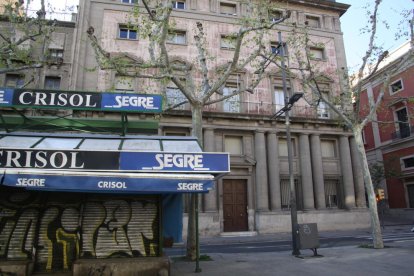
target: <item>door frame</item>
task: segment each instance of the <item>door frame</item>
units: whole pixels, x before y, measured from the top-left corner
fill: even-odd
[[[255,227],[255,210],[253,200],[253,192],[252,177],[244,175],[242,176],[227,176],[219,180],[218,184],[219,200],[219,210],[220,228],[220,232],[224,233],[224,213],[223,206],[224,208],[223,201],[223,184],[224,180],[245,180],[247,187],[247,213],[248,227],[248,231],[254,231]]]

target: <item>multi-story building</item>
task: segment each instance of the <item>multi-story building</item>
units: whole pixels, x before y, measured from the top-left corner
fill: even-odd
[[[61,150],[86,151],[93,168],[107,168],[98,172],[92,170],[83,181],[76,181],[74,173],[66,170],[61,175],[51,172],[58,180],[56,193],[14,193],[18,189],[36,186],[43,187],[44,182],[34,182],[27,177],[14,188],[1,187],[0,203],[6,210],[4,221],[7,230],[0,241],[4,246],[0,258],[33,260],[35,269],[42,271],[69,270],[77,259],[100,259],[112,257],[156,256],[161,254],[163,238],[181,239],[181,224],[186,225],[188,199],[184,195],[184,222],[176,217],[182,200],[175,193],[169,197],[159,191],[153,194],[120,193],[114,188],[141,187],[139,182],[126,182],[143,176],[136,172],[129,173],[127,181],[120,172],[107,167],[125,151],[140,151],[197,152],[201,150],[190,136],[191,132],[191,113],[189,104],[159,115],[94,108],[84,110],[79,107],[81,99],[89,99],[122,93],[160,94],[166,98],[167,106],[181,101],[183,97],[174,85],[118,75],[113,71],[98,68],[94,51],[87,36],[87,31],[91,26],[104,49],[111,54],[127,53],[124,57],[140,62],[148,55],[143,50],[148,43],[128,23],[133,6],[141,2],[132,0],[81,0],[74,32],[57,29],[52,53],[56,60],[63,62],[35,70],[38,81],[31,84],[29,92],[38,95],[37,108],[30,105],[16,116],[9,114],[12,110],[2,100],[0,105],[9,112],[2,123],[8,130],[29,124],[29,132],[13,135],[2,133],[0,144],[2,148],[17,148],[1,166],[20,166],[19,173],[35,173],[30,165],[39,166],[43,159],[33,160],[29,158],[39,148],[49,150],[53,168],[69,164],[79,168],[77,161],[68,162]],[[275,233],[290,231],[290,198],[286,130],[284,117],[272,118],[284,105],[281,73],[274,65],[252,94],[243,94],[206,107],[203,114],[204,152],[230,152],[230,172],[216,182],[213,190],[201,197],[200,235]],[[307,90],[304,97],[291,110],[291,129],[293,148],[293,171],[296,190],[299,223],[318,223],[318,229],[325,230],[365,228],[370,225],[355,141],[350,132],[341,127],[334,114]],[[311,49],[313,61],[324,74],[318,77],[320,90],[333,99],[341,93],[339,70],[347,67],[339,18],[350,6],[333,1],[288,0],[280,2],[280,9],[272,10],[269,18],[278,17],[288,8],[292,16],[266,39],[270,50],[277,45],[277,31],[281,31],[283,37],[289,36],[293,26],[306,27],[314,45]],[[187,0],[174,2],[173,16],[176,30],[167,43],[168,50],[177,62],[188,63],[196,57],[193,34],[195,23],[201,21],[206,32],[207,50],[216,57],[216,68],[226,62],[232,54],[232,44],[226,39],[230,33],[238,29],[239,19],[250,14],[243,1]],[[147,174],[150,179],[149,191],[168,181],[179,181],[180,192],[189,190],[188,179],[195,181],[190,189],[206,191],[212,179],[202,175],[195,177],[180,174],[173,177],[156,172]],[[223,95],[253,80],[254,68],[247,67],[243,71],[231,76],[222,89]],[[42,108],[50,101],[60,98],[71,97],[73,110],[65,106],[57,112]],[[118,177],[109,184],[98,184],[99,189],[113,189],[102,195],[97,189],[87,190],[94,177]],[[21,72],[13,78],[6,75],[2,81],[5,87],[16,87],[23,83]],[[302,91],[300,80],[292,77],[288,82],[290,92]],[[2,184],[14,186],[15,175],[7,169]],[[287,62],[294,68],[295,62],[287,42]],[[32,132],[45,124],[46,135]],[[129,159],[123,166],[129,166],[137,160]],[[80,260],[76,265],[85,266],[88,260]],[[112,131],[112,136],[102,136],[103,131]],[[17,243],[20,250],[11,250]],[[93,132],[89,136],[79,131]],[[145,133],[153,136],[136,136]],[[210,168],[217,164],[211,161]],[[36,171],[41,176],[45,173]]]
[[[381,89],[385,90],[382,103],[375,115],[373,122],[368,124],[364,129],[365,147],[368,159],[371,164],[385,168],[380,185],[379,188],[385,189],[389,212],[394,215],[412,219],[413,214],[410,208],[414,208],[414,185],[412,176],[413,170],[413,160],[414,149],[412,144],[413,140],[413,121],[412,114],[413,102],[409,99],[413,96],[414,84],[414,62],[406,62],[401,68],[401,60],[406,59],[408,55],[413,54],[409,51],[411,46],[410,42],[406,42],[393,52],[391,52],[378,72],[368,78],[363,80],[363,90],[361,96],[361,106],[368,106],[368,97],[376,99]],[[390,72],[392,73],[389,83],[385,83]],[[367,110],[361,109],[361,115],[366,114]]]
[[[231,152],[231,173],[217,182],[216,189],[203,197],[200,230],[202,235],[215,235],[228,232],[266,233],[290,231],[287,148],[284,118],[270,119],[272,115],[284,105],[280,72],[273,68],[268,77],[262,81],[252,94],[244,94],[210,106],[205,107],[203,118],[204,134],[204,147],[206,151]],[[292,111],[292,139],[294,146],[294,175],[296,184],[299,210],[299,222],[316,222],[321,230],[367,227],[369,223],[362,178],[360,173],[354,141],[349,132],[340,127],[333,113],[321,101],[317,107],[312,107],[302,100],[297,103]],[[157,84],[144,79],[130,79],[126,82],[112,70],[85,71],[84,68],[95,68],[97,64],[93,48],[87,44],[86,30],[92,26],[98,39],[108,53],[127,53],[129,57],[138,61],[148,55],[143,50],[147,44],[137,36],[136,30],[127,31],[128,15],[135,1],[80,1],[74,60],[78,65],[73,67],[71,88],[75,90],[104,91],[111,90],[148,91],[165,94],[169,103],[176,103],[184,98],[176,88]],[[346,66],[343,38],[340,26],[340,17],[350,6],[334,1],[281,1],[279,13],[287,8],[292,11],[291,19],[277,27],[282,33],[283,37],[287,37],[293,23],[303,27],[307,25],[311,39],[320,45],[311,48],[316,64],[326,73],[320,84],[322,91],[333,97],[340,94],[340,78],[335,72]],[[241,1],[209,1],[175,1],[172,14],[177,32],[173,41],[168,41],[167,46],[171,55],[183,62],[189,62],[197,57],[192,34],[197,21],[201,22],[206,30],[207,50],[217,56],[217,67],[231,56],[232,49],[222,39],[237,28],[237,20],[249,14]],[[186,136],[191,134],[191,106],[187,105],[164,113],[159,123],[158,134]],[[224,86],[223,93],[251,80],[255,70],[247,67],[245,71],[231,77]],[[289,90],[301,91],[299,80],[291,78],[289,82]],[[269,40],[269,50],[277,40],[277,29]],[[144,120],[152,117],[140,115],[129,120]],[[311,94],[305,91],[307,99],[312,100]]]

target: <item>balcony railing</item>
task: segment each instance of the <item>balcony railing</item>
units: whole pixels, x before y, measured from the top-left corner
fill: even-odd
[[[414,132],[414,125],[409,126],[408,124],[407,127],[399,128],[401,129],[397,131],[392,133],[391,136],[392,140],[396,140],[406,138],[412,136],[413,136]]]
[[[227,101],[224,103],[219,103],[211,105],[205,107],[204,111],[216,112],[220,112],[233,114],[248,115],[254,115],[271,116],[284,107],[284,105],[279,105],[270,103],[262,102],[245,102],[231,101]],[[301,118],[324,119],[337,119],[337,115],[328,108],[321,109],[319,108],[306,105],[299,105],[295,104],[292,108],[290,113],[291,117]],[[173,110],[190,110],[190,107],[187,103],[185,106],[181,106]],[[170,104],[177,103],[183,99],[173,99],[169,98]],[[283,117],[284,113],[280,116]]]

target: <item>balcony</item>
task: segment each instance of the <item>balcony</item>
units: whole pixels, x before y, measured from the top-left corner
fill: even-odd
[[[205,107],[204,111],[209,112],[216,112],[233,114],[244,115],[255,115],[268,116],[269,118],[273,115],[278,111],[284,107],[284,105],[279,105],[270,103],[262,102],[248,102],[230,101],[228,100],[223,103],[219,103],[211,105]],[[295,104],[292,108],[290,114],[291,117],[295,118],[323,119],[322,120],[336,119],[337,118],[336,114],[330,111],[329,108],[322,108],[324,109],[303,105]],[[170,98],[168,100],[172,105],[184,101],[180,96],[180,99]],[[172,110],[190,110],[190,107],[187,103],[185,106],[181,106]],[[283,113],[280,117],[284,117]]]
[[[392,133],[391,136],[391,137],[393,141],[396,140],[403,139],[408,137],[413,136],[414,131],[414,127],[412,124],[411,126],[407,124],[406,126],[401,128],[401,125],[400,128],[398,131]]]

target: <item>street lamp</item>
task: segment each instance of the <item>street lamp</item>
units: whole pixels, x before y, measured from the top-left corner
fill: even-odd
[[[284,57],[284,48],[285,47],[281,46],[279,51],[281,58],[282,77],[283,87],[283,91],[285,102],[285,106],[270,118],[276,118],[284,113],[285,113],[286,137],[287,141],[288,155],[288,168],[289,172],[290,194],[291,225],[292,231],[292,255],[296,256],[300,255],[298,240],[298,236],[299,230],[298,226],[297,213],[296,196],[294,179],[293,170],[293,158],[292,160],[293,153],[291,140],[290,125],[290,111],[294,104],[302,97],[304,93],[297,92],[290,96],[290,94],[287,90],[286,77],[286,71]],[[279,46],[284,44],[282,42],[281,32],[278,33]]]

